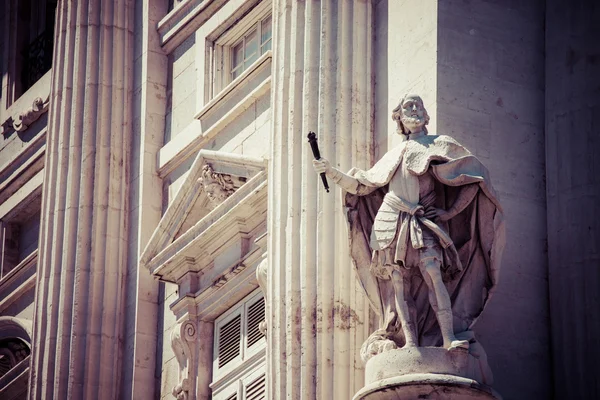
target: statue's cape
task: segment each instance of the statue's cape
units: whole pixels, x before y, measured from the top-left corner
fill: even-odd
[[[470,328],[483,310],[498,281],[501,256],[504,245],[504,232],[503,213],[489,179],[488,171],[478,159],[451,137],[427,135],[416,140],[405,141],[387,153],[374,167],[367,171],[353,169],[349,173],[360,181],[358,195],[343,192],[347,220],[349,224],[349,236],[351,256],[360,281],[374,310],[382,317],[383,313],[380,291],[382,283],[370,271],[372,250],[369,246],[372,225],[387,189],[388,183],[404,157],[408,171],[419,176],[430,168],[436,180],[436,207],[447,209],[452,205],[462,185],[476,183],[479,187],[478,193],[467,207],[447,223],[440,224],[449,234],[456,248],[463,268],[446,283],[452,303],[456,333]],[[420,336],[426,335],[438,324],[429,306],[426,284],[419,277],[411,281],[410,293],[415,300]]]

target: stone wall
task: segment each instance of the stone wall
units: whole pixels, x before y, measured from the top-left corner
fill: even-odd
[[[600,64],[600,7],[598,2],[581,0],[566,3],[554,0],[548,0],[546,8],[546,136],[547,214],[552,352],[554,371],[553,381],[556,399],[591,399],[600,397],[600,381],[598,377],[598,360],[600,356],[600,259],[600,213],[597,208],[600,201]]]
[[[244,104],[244,98],[266,78],[270,75],[270,68],[265,69],[231,92],[229,96],[215,106],[213,110],[198,120],[196,116],[211,99],[207,96],[207,87],[210,83],[204,74],[206,68],[207,36],[222,28],[221,24],[243,7],[247,7],[242,0],[234,0],[229,2],[189,36],[168,55],[168,78],[166,116],[164,143],[168,146],[184,146],[177,143],[185,143],[189,134],[198,135],[221,123],[209,140],[203,141],[199,148],[267,158],[269,151],[269,137],[271,126],[271,102],[270,89],[248,104]],[[179,297],[176,284],[160,283],[159,314],[157,362],[157,371],[160,375],[160,399],[172,398],[171,390],[179,381],[179,366],[171,346],[170,335],[177,323],[176,317],[170,307]],[[176,159],[177,166],[163,178],[163,198],[162,209],[163,213],[171,202],[184,182],[197,152],[194,151]],[[243,110],[234,118],[227,119],[226,114],[233,109],[239,107]],[[222,123],[224,117],[226,122]]]
[[[438,2],[438,28],[437,117],[438,132],[455,137],[469,149],[487,166],[505,212],[507,245],[505,249],[499,283],[495,294],[475,327],[478,337],[486,349],[495,380],[494,387],[507,399],[545,399],[551,396],[550,374],[548,294],[544,133],[544,2],[490,1],[476,0],[468,2],[447,0]]]
[[[195,62],[197,47],[196,49],[195,35],[191,35],[169,55],[169,71],[167,95],[167,111],[165,133],[165,143],[169,142],[189,124],[197,111],[196,106],[196,96],[197,85],[193,83],[196,82],[196,67]]]

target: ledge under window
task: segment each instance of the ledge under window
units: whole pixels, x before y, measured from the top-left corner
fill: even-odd
[[[229,84],[198,112],[192,122],[172,140],[160,149],[158,157],[158,172],[161,177],[165,176],[176,168],[181,162],[199,151],[202,146],[215,137],[226,127],[261,97],[267,94],[271,88],[271,78],[272,50],[264,54],[238,77]]]

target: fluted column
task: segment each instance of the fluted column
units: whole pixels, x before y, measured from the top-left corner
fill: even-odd
[[[118,395],[123,336],[123,309],[127,250],[128,208],[127,178],[129,174],[131,127],[133,5],[131,0],[58,0],[56,21],[42,214],[29,399],[81,399],[85,398],[116,399]]]
[[[269,399],[349,399],[363,384],[363,367],[359,355],[360,346],[368,334],[368,305],[356,280],[349,256],[348,241],[339,188],[335,187],[327,195],[312,168],[312,155],[306,136],[309,131],[317,132],[321,153],[340,169],[347,170],[352,166],[367,168],[372,160],[372,1],[313,1],[275,0],[273,9],[275,36],[273,75],[273,119],[271,159],[269,170],[269,268],[268,283]]]

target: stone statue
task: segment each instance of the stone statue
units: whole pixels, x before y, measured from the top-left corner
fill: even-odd
[[[347,174],[336,169],[324,158],[313,161],[315,172],[322,173],[342,188],[348,223],[351,255],[360,281],[373,308],[380,317],[380,327],[364,342],[361,353],[364,362],[388,349],[442,346],[450,351],[460,349],[479,360],[483,381],[492,382],[483,347],[476,342],[471,328],[486,304],[497,282],[504,231],[502,210],[490,182],[487,170],[478,159],[451,137],[427,134],[429,118],[420,96],[407,95],[393,111],[392,118],[397,124],[397,131],[404,139],[401,144],[387,153],[368,171],[353,169]]]

